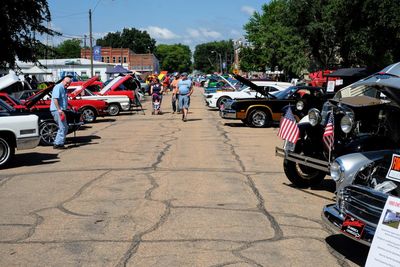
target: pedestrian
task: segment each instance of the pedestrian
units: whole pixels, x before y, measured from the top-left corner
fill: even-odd
[[[171,83],[172,93],[172,104],[173,114],[178,111],[179,113],[179,109],[177,109],[177,104],[178,98],[177,94],[178,90],[178,83],[180,79],[180,76],[178,72],[177,72],[175,73],[174,74],[174,79]]]
[[[38,85],[38,81],[35,75],[32,75],[32,78],[30,83],[31,87],[33,90],[37,90]]]
[[[58,130],[53,146],[54,149],[63,149],[67,148],[64,145],[66,136],[68,129],[67,121],[65,111],[68,106],[68,100],[66,88],[71,84],[71,78],[67,76],[63,78],[63,79],[60,83],[56,84],[52,91],[52,96],[51,101],[50,110],[54,119],[58,126]]]
[[[150,88],[150,93],[152,97],[153,110],[153,114],[160,114],[162,113],[161,108],[162,99],[162,95],[164,91],[164,89],[160,82],[158,78],[153,78],[152,85]],[[153,106],[157,103],[158,107],[157,109]]]
[[[181,79],[178,83],[179,104],[179,107],[182,111],[182,119],[185,123],[187,120],[187,116],[189,108],[190,101],[190,97],[193,92],[193,88],[192,83],[190,79],[188,79],[187,74],[186,72],[185,72],[181,74]]]

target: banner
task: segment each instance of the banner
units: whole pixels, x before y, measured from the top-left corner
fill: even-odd
[[[93,60],[96,61],[101,61],[101,46],[94,46],[93,49]]]

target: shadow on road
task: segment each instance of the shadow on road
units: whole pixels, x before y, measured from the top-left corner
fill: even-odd
[[[96,139],[100,139],[102,138],[96,135],[88,135],[90,136],[86,136],[68,137],[66,140],[67,146],[68,148],[79,147],[88,145],[97,144],[97,143],[91,141]]]
[[[30,153],[16,154],[15,159],[7,168],[13,168],[25,166],[33,166],[47,164],[52,164],[58,162],[59,162],[58,155],[57,153],[44,153],[32,152]]]
[[[198,119],[194,118],[192,119],[188,118],[187,121],[187,122],[194,121],[199,121],[204,119],[196,118]]]
[[[110,122],[115,122],[116,120],[117,119],[109,118],[100,118],[102,119],[98,119],[93,123],[97,123]]]
[[[325,240],[330,247],[338,253],[342,255],[347,259],[360,266],[365,266],[365,265],[369,250],[369,247],[359,243],[346,237],[342,235],[336,234],[338,235],[332,235],[326,238]]]
[[[248,127],[246,124],[242,123],[224,123],[224,126],[235,127]]]

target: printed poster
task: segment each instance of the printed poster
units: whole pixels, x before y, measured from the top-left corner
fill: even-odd
[[[327,92],[334,92],[335,86],[335,81],[328,81],[327,86]]]
[[[379,221],[378,226],[373,239],[368,256],[367,261],[365,267],[387,266],[400,266],[400,231],[399,227],[400,221],[400,198],[390,196],[387,200]]]
[[[400,155],[396,154],[393,154],[392,159],[392,161],[390,167],[386,176],[388,179],[400,182]]]

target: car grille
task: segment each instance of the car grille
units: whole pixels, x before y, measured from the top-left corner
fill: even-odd
[[[386,202],[388,196],[385,194],[371,189],[367,187],[353,185],[343,188],[343,208],[345,213],[350,215],[367,223],[375,226],[378,224],[381,214]]]

